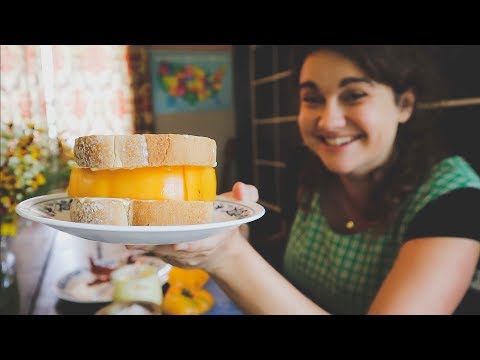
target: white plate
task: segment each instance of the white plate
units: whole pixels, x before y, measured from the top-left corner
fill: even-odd
[[[120,226],[77,223],[71,221],[69,212],[71,200],[66,194],[62,193],[36,197],[23,201],[16,206],[16,212],[21,216],[32,221],[38,222],[69,234],[90,240],[109,243],[139,245],[153,245],[172,244],[202,239],[242,224],[257,220],[265,214],[265,210],[260,204],[237,201],[218,196],[214,204],[213,223],[201,224],[169,226]]]
[[[110,282],[105,282],[91,286],[87,285],[95,279],[95,275],[86,268],[73,271],[60,278],[56,284],[54,290],[58,298],[71,302],[84,303],[106,303],[112,301],[113,287]]]
[[[60,278],[54,286],[54,290],[58,298],[71,302],[82,303],[106,303],[112,301],[113,290],[113,286],[110,281],[104,282],[89,286],[88,284],[94,281],[96,277],[88,268],[82,268],[71,272]],[[143,256],[137,258],[137,261],[150,264],[158,268],[158,275],[161,282],[164,283],[168,280],[168,272],[171,270],[172,266],[163,262],[159,259],[154,257]],[[119,260],[96,260],[97,265],[113,265],[118,264]]]

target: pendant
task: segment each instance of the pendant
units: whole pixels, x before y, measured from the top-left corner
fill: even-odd
[[[350,221],[347,221],[345,225],[346,229],[351,230],[354,228],[355,224],[352,220],[348,220]]]

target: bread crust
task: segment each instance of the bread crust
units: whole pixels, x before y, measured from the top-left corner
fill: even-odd
[[[176,134],[136,134],[134,135],[93,135],[76,138],[73,150],[76,162],[81,167],[101,169],[124,168],[133,168],[151,166],[172,166],[181,165],[204,166],[216,166],[216,141],[206,137]]]
[[[83,223],[108,225],[155,226],[182,225],[208,223],[212,221],[213,213],[213,202],[197,201],[169,200],[138,200],[107,198],[73,198],[70,208],[71,221]]]
[[[129,225],[129,218],[131,218],[131,211],[130,207],[131,203],[129,200],[116,199],[112,198],[73,198],[70,207],[70,213],[71,221],[82,223],[108,225]]]

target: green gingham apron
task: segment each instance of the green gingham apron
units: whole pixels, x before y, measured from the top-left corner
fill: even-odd
[[[453,190],[466,187],[480,188],[480,178],[465,160],[457,155],[443,160],[433,168],[428,180],[409,196],[401,207],[396,221],[381,235],[370,230],[354,234],[339,234],[330,228],[319,206],[319,193],[314,195],[310,212],[297,211],[290,235],[284,258],[284,274],[297,288],[326,310],[338,314],[365,314],[391,267],[404,240],[405,231],[416,214],[426,205],[437,198]]]

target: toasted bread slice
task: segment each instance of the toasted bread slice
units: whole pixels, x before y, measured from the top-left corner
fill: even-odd
[[[213,202],[199,201],[167,200],[137,200],[114,198],[73,198],[70,208],[71,221],[76,222],[93,224],[114,225],[153,226],[180,225],[197,224],[208,223],[212,221],[213,211]]]
[[[83,167],[97,169],[134,168],[152,166],[164,166],[187,165],[216,167],[216,141],[206,137],[176,134],[138,134],[134,135],[93,135],[76,138],[73,151],[78,166]]]

